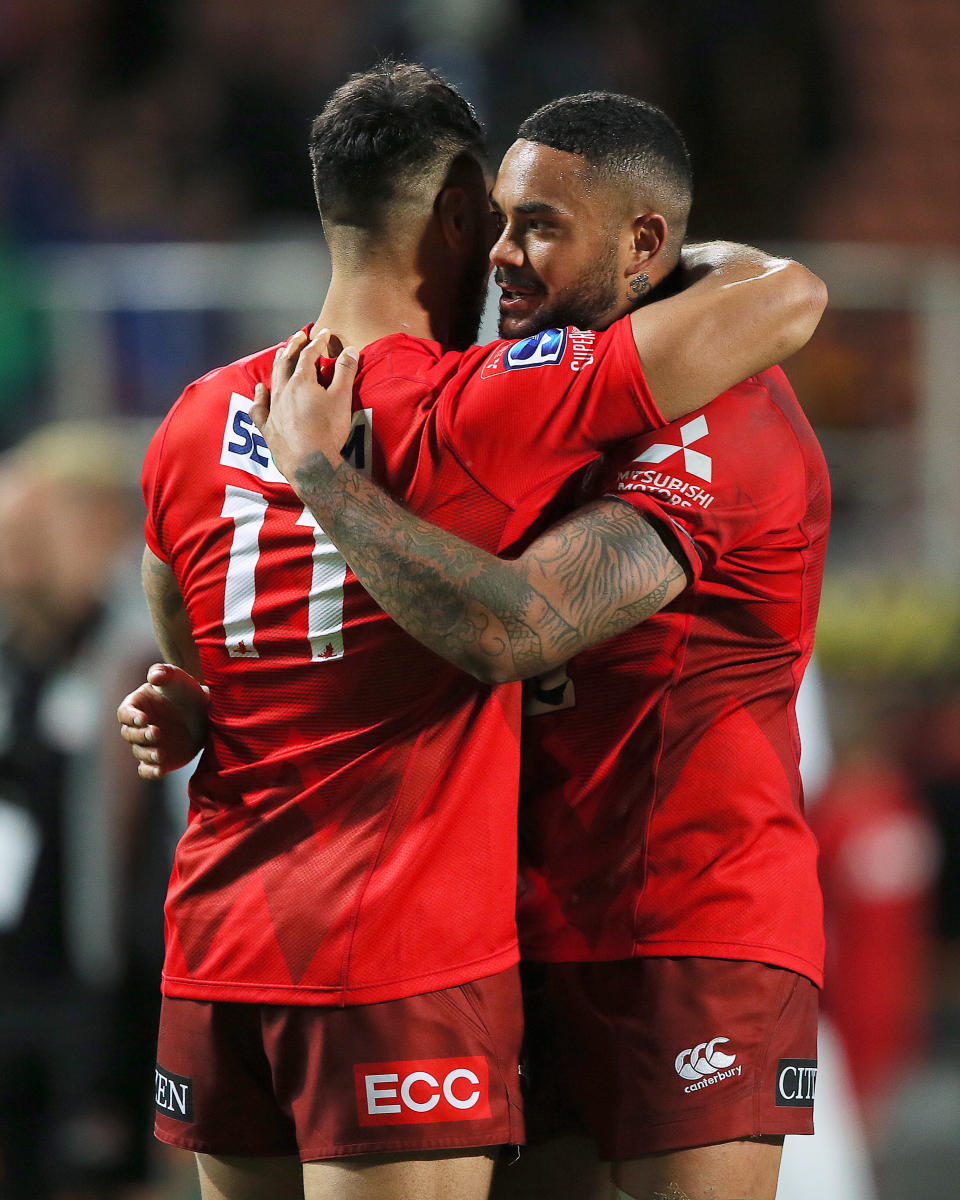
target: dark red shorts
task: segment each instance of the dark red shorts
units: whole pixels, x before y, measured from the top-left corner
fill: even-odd
[[[789,971],[757,963],[704,958],[640,958],[627,961],[523,965],[523,985],[527,1028],[523,1065],[528,1136],[532,1142],[565,1133],[585,1134],[597,1143],[602,1158],[617,1160],[764,1135],[813,1133],[818,991],[810,981]]]
[[[482,1147],[523,1141],[518,1072],[521,1025],[519,978],[516,969],[449,989],[388,1002],[342,1008],[206,1002],[164,997],[161,1014],[156,1075],[156,1137],[172,1145],[217,1156],[299,1156],[302,1161],[366,1154],[393,1154],[426,1149]]]

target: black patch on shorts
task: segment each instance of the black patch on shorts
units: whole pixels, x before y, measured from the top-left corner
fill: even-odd
[[[775,1089],[775,1106],[813,1108],[817,1073],[817,1059],[781,1059],[778,1064]]]
[[[178,1075],[164,1068],[157,1062],[155,1070],[155,1105],[157,1112],[178,1121],[189,1123],[193,1121],[192,1079]]]

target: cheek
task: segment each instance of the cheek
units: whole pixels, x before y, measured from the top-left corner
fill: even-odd
[[[530,243],[527,250],[528,262],[546,288],[553,293],[564,293],[575,285],[578,273],[569,248],[558,242],[544,242]]]

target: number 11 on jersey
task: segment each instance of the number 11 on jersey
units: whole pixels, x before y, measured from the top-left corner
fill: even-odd
[[[256,596],[256,570],[261,550],[261,537],[268,506],[267,497],[256,491],[227,484],[221,517],[233,519],[234,527],[224,593],[224,625],[225,646],[230,657],[259,658],[253,613]],[[307,636],[311,661],[326,661],[343,657],[343,612],[346,563],[308,509],[304,508],[295,524],[311,529],[313,535],[311,584],[307,602]],[[372,444],[372,411],[367,409],[356,412],[345,455],[357,469],[369,472]]]

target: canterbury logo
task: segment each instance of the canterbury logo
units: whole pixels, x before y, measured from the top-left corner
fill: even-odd
[[[657,443],[649,447],[632,461],[639,462],[662,463],[675,454],[682,451],[686,471],[709,482],[712,478],[712,459],[707,455],[699,451],[690,449],[691,445],[705,437],[709,432],[705,416],[701,414],[693,420],[680,427],[681,444]]]
[[[718,1071],[732,1066],[736,1060],[736,1054],[731,1055],[717,1049],[718,1044],[730,1042],[726,1037],[716,1037],[710,1041],[682,1051],[675,1060],[675,1069],[681,1077],[690,1080],[697,1080],[705,1076],[713,1075]]]

